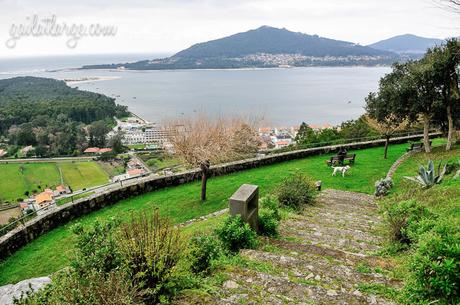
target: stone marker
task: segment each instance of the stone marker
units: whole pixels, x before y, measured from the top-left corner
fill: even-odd
[[[248,223],[253,230],[258,231],[258,209],[259,189],[257,185],[243,184],[231,197],[229,201],[230,216],[241,215],[242,220]]]

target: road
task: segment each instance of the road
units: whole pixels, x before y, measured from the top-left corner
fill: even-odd
[[[87,157],[66,157],[46,158],[34,158],[6,159],[0,159],[0,163],[27,163],[25,162],[31,163],[38,162],[36,163],[43,162],[61,162],[82,161],[93,161],[95,157],[89,156]]]

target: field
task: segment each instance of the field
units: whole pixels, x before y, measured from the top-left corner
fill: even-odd
[[[196,182],[152,192],[127,200],[122,201],[114,205],[88,215],[77,220],[85,225],[91,224],[97,219],[107,219],[111,217],[116,217],[127,220],[132,212],[148,209],[158,208],[162,216],[168,217],[177,223],[208,214],[226,207],[228,198],[242,183],[250,183],[259,185],[262,196],[274,191],[279,183],[291,173],[300,172],[310,175],[316,180],[322,180],[323,188],[332,188],[369,193],[373,193],[375,181],[385,176],[392,163],[402,155],[408,144],[390,145],[388,160],[383,160],[383,147],[354,151],[357,155],[356,163],[349,172],[345,178],[331,176],[332,170],[324,164],[330,155],[316,156],[299,160],[295,160],[213,178],[208,181],[208,199],[204,204],[199,201],[200,183]],[[47,275],[66,266],[72,253],[75,240],[70,230],[75,221],[55,229],[42,236],[15,253],[0,264],[0,285],[16,282],[28,278]],[[46,265],[42,262],[46,257]]]
[[[18,163],[0,164],[0,199],[13,202],[18,198],[24,198],[26,191],[32,192],[34,190],[38,191],[47,187],[54,187],[61,183],[59,167],[61,170],[65,184],[70,186],[74,191],[83,188],[108,183],[108,175],[94,162],[67,162],[53,163],[49,163]]]
[[[67,162],[65,163],[60,163],[59,165],[62,171],[63,176],[65,184],[71,186],[73,190],[77,190],[89,187],[94,186],[105,184],[109,182],[109,178],[107,174],[97,163],[93,162]]]
[[[58,185],[60,182],[60,174],[56,163],[34,163],[24,164],[11,163],[7,164],[0,164],[0,197],[2,200],[14,202],[18,198],[25,198],[24,192],[28,191],[31,192],[35,190],[39,191],[38,185],[43,189],[47,187],[52,187]]]

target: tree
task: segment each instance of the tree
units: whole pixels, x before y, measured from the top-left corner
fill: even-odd
[[[384,159],[387,159],[387,153],[391,138],[396,132],[404,130],[408,125],[406,121],[401,121],[397,119],[394,115],[389,115],[380,120],[372,117],[371,115],[366,116],[366,121],[369,126],[380,134],[385,137]]]
[[[202,182],[201,193],[201,200],[206,201],[206,188],[211,164],[227,162],[245,157],[257,151],[258,144],[258,140],[256,136],[256,131],[252,124],[242,119],[222,119],[224,118],[211,119],[204,115],[200,115],[191,119],[185,119],[170,123],[171,134],[169,140],[173,147],[174,153],[183,161],[191,166],[199,167],[201,171]]]
[[[438,1],[442,7],[450,11],[452,11],[455,13],[460,13],[460,0],[438,0]]]
[[[393,66],[393,71],[382,78],[379,83],[379,89],[378,93],[370,93],[366,98],[366,113],[365,120],[367,124],[381,135],[385,137],[385,141],[384,158],[386,159],[391,136],[398,131],[405,129],[407,127],[408,105],[407,103],[412,93],[411,88],[407,86],[407,82],[405,82],[405,66],[397,64]]]
[[[413,93],[407,98],[410,100],[408,110],[408,116],[411,121],[421,120],[424,128],[423,135],[424,146],[427,153],[431,152],[431,148],[429,138],[430,123],[437,109],[439,109],[441,97],[436,84],[435,75],[433,67],[425,58],[421,60],[407,63],[408,69],[408,76],[406,77],[408,85],[411,89],[409,91]]]
[[[109,141],[109,147],[111,147],[114,153],[118,154],[123,153],[126,149],[124,145],[122,144],[123,134],[122,132],[117,132]]]
[[[89,128],[89,136],[90,140],[89,145],[92,146],[100,147],[104,147],[106,143],[106,136],[110,129],[108,127],[104,121],[97,121],[93,123],[92,123]]]
[[[455,130],[454,121],[454,114],[458,111],[460,100],[459,80],[458,71],[460,63],[460,42],[455,39],[449,39],[445,45],[433,48],[429,50],[426,56],[426,61],[433,66],[433,77],[436,85],[440,93],[442,103],[442,107],[446,114],[448,129],[448,135],[447,139],[446,150],[450,150],[452,146],[453,138]]]
[[[359,139],[371,136],[373,135],[373,131],[368,125],[365,120],[363,116],[356,120],[349,120],[342,123],[340,127],[340,134],[342,139]]]
[[[295,142],[299,145],[303,145],[312,143],[316,142],[316,135],[314,130],[308,125],[304,122],[302,122],[295,138]]]

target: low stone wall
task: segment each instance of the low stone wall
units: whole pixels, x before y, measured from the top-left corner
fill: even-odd
[[[123,182],[124,186],[101,193],[60,206],[42,215],[36,217],[22,226],[17,227],[0,238],[0,259],[4,259],[31,241],[43,234],[74,219],[118,202],[118,201],[167,187],[180,185],[200,179],[201,177],[199,169],[164,177],[148,177],[131,182]],[[330,146],[306,149],[265,156],[263,157],[243,160],[211,167],[211,176],[218,176],[249,169],[296,159],[304,158],[308,156],[325,154],[337,151],[339,147],[344,147],[348,150],[356,150],[384,145],[384,140],[371,141]],[[393,143],[404,143],[410,140],[418,140],[422,137],[419,135],[395,138],[390,141]],[[441,135],[436,133],[430,136],[434,137]],[[359,161],[359,153],[357,157]]]

